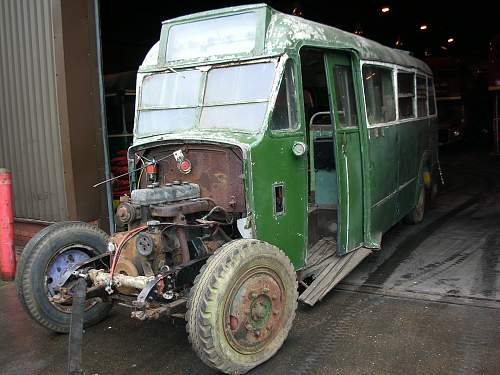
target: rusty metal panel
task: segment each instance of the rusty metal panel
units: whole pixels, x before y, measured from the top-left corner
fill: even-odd
[[[61,220],[67,218],[66,199],[59,129],[54,51],[53,18],[53,2],[49,0],[1,0],[0,5],[0,165],[13,170],[14,201],[14,213],[17,218],[25,218],[49,221]]]
[[[195,183],[199,185],[202,198],[212,198],[216,204],[221,206],[228,212],[243,212],[245,208],[243,185],[243,167],[241,149],[204,144],[182,145],[184,156],[192,163],[192,170],[186,174],[180,172],[174,158],[168,158],[159,162],[158,176],[161,185],[178,181]],[[148,159],[154,157],[158,159],[178,149],[179,145],[161,146],[147,154]],[[142,181],[145,188],[145,179]]]

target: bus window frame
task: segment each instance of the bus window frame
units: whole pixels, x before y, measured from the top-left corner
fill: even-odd
[[[264,134],[267,129],[271,136],[280,137],[284,137],[298,133],[302,133],[303,126],[302,125],[301,112],[299,105],[301,99],[298,94],[298,76],[296,66],[296,61],[290,56],[284,53],[278,61],[275,74],[275,90],[270,97],[268,108],[269,112],[266,117]],[[286,83],[287,66],[289,63],[293,79],[292,80],[292,89],[294,92],[293,103],[289,103],[289,97],[288,92],[286,93],[288,110],[295,111],[295,126],[284,129],[273,129],[273,119],[276,102],[280,93],[281,85]],[[291,120],[289,111],[288,115],[290,124]]]
[[[363,106],[365,116],[364,117],[365,122],[368,129],[375,128],[385,127],[428,119],[437,118],[437,109],[435,114],[429,115],[428,106],[426,103],[427,111],[426,116],[417,117],[417,93],[416,80],[417,74],[426,78],[426,87],[428,77],[434,78],[433,76],[423,72],[421,70],[414,68],[410,68],[396,64],[370,60],[360,60],[360,70],[361,74],[360,76],[362,92]],[[367,111],[365,91],[365,87],[362,76],[363,68],[364,64],[378,66],[391,69],[393,76],[392,83],[393,81],[393,88],[396,113],[396,119],[392,121],[381,123],[370,124]],[[410,118],[400,119],[399,116],[399,107],[397,97],[398,90],[397,79],[397,75],[398,71],[414,74],[414,87],[415,91],[414,102],[414,110],[415,116]]]
[[[436,115],[437,117],[437,102],[435,88],[435,80],[433,76],[427,76],[427,93],[428,101],[427,99],[428,114],[429,116],[433,116]],[[434,102],[434,114],[430,114],[429,97],[429,81],[432,81],[432,86]]]
[[[379,62],[371,63],[373,62],[362,61],[360,69],[361,74],[360,77],[362,86],[363,98],[363,102],[366,122],[369,127],[376,127],[385,126],[397,122],[399,117],[397,101],[397,91],[396,93],[397,86],[395,83],[395,70],[392,64]],[[388,70],[390,69],[392,78],[393,97],[395,112],[395,120],[385,122],[370,124],[368,117],[368,113],[366,103],[366,99],[365,86],[363,76],[363,69],[364,65],[369,65],[382,68]]]
[[[418,119],[417,114],[417,110],[416,87],[416,74],[414,69],[406,69],[397,67],[395,70],[395,74],[396,78],[395,85],[397,90],[397,120],[402,122],[405,120],[414,120]],[[399,88],[398,77],[399,73],[408,74],[412,74],[413,86],[413,98],[412,102],[413,110],[413,116],[404,118],[400,118],[399,113]]]
[[[415,76],[415,85],[416,95],[417,111],[416,115],[417,115],[416,119],[422,119],[429,118],[429,107],[428,103],[429,99],[428,90],[428,76],[424,74],[418,73]],[[425,115],[421,116],[418,115],[418,101],[419,99],[418,94],[417,79],[420,78],[426,79],[425,80]]]
[[[186,129],[189,131],[211,130],[220,131],[226,131],[236,134],[246,134],[254,136],[265,133],[269,126],[269,119],[272,111],[270,103],[274,103],[284,70],[284,63],[282,63],[282,57],[284,61],[290,58],[286,53],[282,55],[261,57],[244,60],[234,60],[219,62],[189,65],[179,68],[178,72],[172,72],[170,73],[181,74],[185,70],[202,70],[202,81],[199,94],[197,106],[195,107],[197,111],[196,116],[197,120],[192,128]],[[203,103],[205,94],[207,77],[210,70],[228,67],[249,65],[261,63],[273,63],[275,66],[275,73],[271,87],[270,95],[267,101],[268,104],[264,115],[262,123],[258,129],[251,131],[243,129],[217,128],[204,128],[200,127],[201,112],[203,108]],[[136,103],[134,111],[134,130],[133,132],[134,138],[141,139],[178,133],[179,129],[174,131],[139,133],[137,130],[137,124],[139,112],[145,110],[139,107],[142,99],[143,82],[148,76],[170,72],[170,69],[161,69],[144,72],[140,82],[137,86]],[[295,131],[302,130],[300,125]]]

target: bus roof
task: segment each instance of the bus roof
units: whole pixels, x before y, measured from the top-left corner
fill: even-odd
[[[360,59],[396,64],[417,69],[428,74],[432,74],[431,69],[422,61],[411,56],[407,52],[391,48],[361,36],[332,27],[298,17],[279,12],[264,4],[249,5],[225,8],[192,14],[165,21],[163,27],[162,34],[168,32],[170,26],[180,23],[184,24],[197,21],[253,12],[257,13],[260,20],[255,27],[261,27],[263,31],[256,30],[256,38],[262,37],[263,41],[259,50],[257,42],[256,47],[248,57],[255,57],[281,54],[290,49],[299,49],[303,46],[315,46],[321,48],[349,49],[356,52]]]

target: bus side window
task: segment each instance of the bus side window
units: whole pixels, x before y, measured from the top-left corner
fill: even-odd
[[[393,78],[392,69],[373,65],[365,64],[363,67],[363,79],[365,98],[368,120],[370,125],[388,122],[396,120],[395,97],[392,79]]]
[[[276,100],[273,112],[271,124],[271,130],[279,131],[290,130],[295,130],[298,126],[296,111],[295,82],[293,71],[292,61],[288,60],[286,63],[284,74]]]
[[[352,71],[350,66],[340,65],[334,65],[334,80],[336,104],[336,110],[340,127],[355,127],[358,125],[357,118],[357,113],[354,89]]]
[[[417,94],[417,113],[418,117],[423,117],[427,116],[427,89],[426,78],[422,76],[417,76],[416,80]]]
[[[428,101],[429,115],[433,115],[437,112],[436,111],[435,95],[433,79],[432,78],[428,78]]]
[[[411,118],[415,117],[414,109],[415,89],[415,82],[413,73],[402,72],[398,72],[397,76],[398,86],[398,99],[399,119],[404,119]]]

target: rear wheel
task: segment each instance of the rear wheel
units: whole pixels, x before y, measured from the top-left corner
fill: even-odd
[[[287,256],[276,247],[260,241],[243,239],[234,241],[223,246],[210,258],[196,279],[192,289],[186,317],[189,337],[195,351],[206,364],[226,373],[237,374],[245,373],[256,366],[272,357],[282,345],[292,325],[297,305],[297,284],[295,272]]]
[[[423,221],[424,216],[425,212],[425,208],[426,198],[425,200],[426,193],[425,186],[423,183],[420,188],[419,196],[416,205],[405,218],[404,221],[409,224],[417,224]]]
[[[38,237],[38,240],[30,245],[29,252],[23,253],[22,267],[16,277],[16,282],[20,299],[26,310],[35,321],[46,328],[58,332],[68,332],[71,318],[71,304],[65,304],[54,302],[53,298],[58,294],[58,283],[65,270],[78,263],[97,255],[104,253],[107,249],[108,235],[94,226],[86,223],[78,223],[74,222],[63,225],[57,225]],[[88,326],[97,323],[106,317],[111,307],[111,303],[103,302],[99,297],[86,301],[84,317],[84,325]]]
[[[438,192],[440,188],[440,176],[439,169],[435,168],[432,174],[431,185],[429,192],[430,201],[432,202],[437,196]]]

